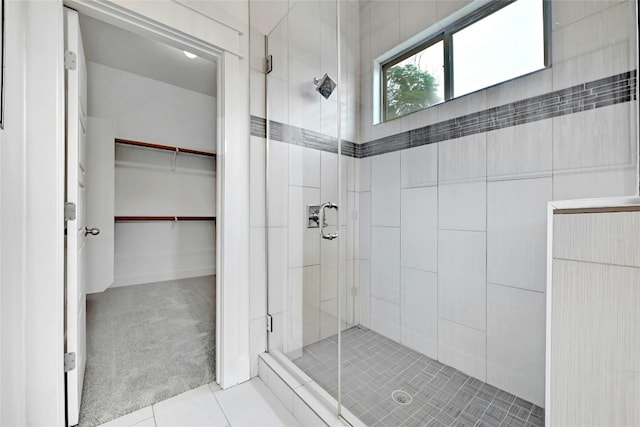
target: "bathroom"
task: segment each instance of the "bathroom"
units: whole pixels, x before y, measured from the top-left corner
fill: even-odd
[[[266,0],[220,1],[177,0],[157,1],[3,1],[5,29],[4,115],[0,132],[1,350],[0,419],[3,425],[65,425],[64,324],[64,120],[63,7],[71,7],[88,16],[217,61],[216,136],[216,223],[215,386],[221,394],[261,380],[301,425],[326,425],[340,421],[355,425],[586,425],[578,415],[589,414],[594,425],[638,425],[638,360],[621,358],[637,354],[637,287],[625,287],[627,305],[588,304],[582,283],[639,283],[640,263],[635,222],[616,223],[638,212],[638,15],[636,1],[489,0]],[[535,8],[535,29],[533,49],[498,31],[485,31],[466,52],[477,53],[465,70],[456,36],[524,3]],[[429,58],[427,79],[437,94],[407,110],[392,111],[391,74],[407,61],[420,64],[420,58]],[[562,363],[566,346],[595,357],[593,366],[622,366],[619,376],[575,375],[573,384],[561,375],[582,372]],[[602,387],[597,399],[612,399],[610,406],[570,398],[596,384],[625,387],[612,390]],[[530,52],[533,65],[506,76],[499,64],[520,63]],[[584,306],[598,313],[574,325],[574,311]],[[584,351],[591,336],[615,351]],[[478,62],[478,45],[493,48],[489,62]],[[554,285],[571,282],[572,295],[558,292]],[[552,305],[569,297],[586,304]],[[560,326],[548,322],[564,315],[570,318]],[[478,85],[466,88],[457,72]],[[613,223],[592,223],[601,213]],[[583,221],[568,232],[571,216]],[[575,404],[582,409],[554,412]]]
[[[526,14],[539,16],[532,31],[545,46],[535,46],[538,57],[530,69],[482,83],[400,117],[385,119],[384,67],[407,51],[411,55],[433,39],[490,16],[485,2],[443,1],[386,1],[328,2],[252,2],[251,7],[251,248],[251,302],[252,334],[260,343],[265,303],[260,285],[267,278],[268,349],[277,362],[293,373],[300,370],[336,400],[344,414],[349,412],[367,425],[426,425],[432,420],[441,424],[544,425],[547,276],[547,205],[550,201],[635,195],[637,191],[637,104],[633,97],[636,62],[635,2],[624,2],[528,2]],[[458,78],[455,88],[485,65],[511,68],[513,61],[524,61],[500,35],[490,34],[472,48],[487,48],[489,59]],[[419,384],[418,371],[443,369],[444,382],[452,378],[448,367],[455,368],[459,383],[438,399]],[[455,401],[473,379],[488,391],[483,399]],[[315,90],[325,73],[338,83],[328,100]],[[621,91],[602,103],[594,91],[620,83]],[[325,229],[309,228],[311,208],[325,217]],[[395,391],[408,393],[403,404],[391,399]],[[452,62],[462,64],[466,58],[460,53]],[[339,234],[334,241],[320,235]],[[441,381],[431,375],[421,381]],[[337,203],[337,210],[322,204]]]

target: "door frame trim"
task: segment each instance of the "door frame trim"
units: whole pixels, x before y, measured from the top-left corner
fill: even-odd
[[[223,40],[216,40],[222,47],[130,10],[114,2],[105,2],[74,0],[65,0],[64,4],[81,13],[133,32],[194,53],[203,58],[215,61],[218,67],[217,76],[218,93],[216,117],[212,119],[217,121],[216,164],[216,370],[216,382],[224,389],[250,379],[249,346],[249,325],[248,316],[242,316],[248,311],[248,279],[243,281],[243,270],[248,271],[248,232],[242,230],[242,219],[238,220],[238,192],[242,197],[244,189],[248,199],[248,185],[239,192],[234,184],[231,192],[232,184],[237,183],[238,166],[243,163],[245,155],[243,150],[246,145],[246,157],[248,166],[248,126],[240,126],[238,122],[248,115],[236,94],[243,93],[242,57],[237,54],[234,44]],[[237,252],[238,245],[246,245],[246,251]],[[238,263],[238,259],[246,261],[246,269]],[[237,255],[225,257],[226,252]],[[247,202],[247,226],[248,230],[248,206]],[[233,284],[227,288],[224,283]],[[235,46],[241,43],[236,39]]]

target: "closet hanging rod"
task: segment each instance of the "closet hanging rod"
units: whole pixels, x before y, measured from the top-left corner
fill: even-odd
[[[215,221],[217,217],[213,216],[115,216],[115,222],[134,221]]]
[[[135,146],[169,151],[190,154],[199,155],[212,157],[216,156],[216,152],[205,151],[186,148],[158,144],[146,142],[123,139],[119,138],[115,138],[115,143],[117,143]]]

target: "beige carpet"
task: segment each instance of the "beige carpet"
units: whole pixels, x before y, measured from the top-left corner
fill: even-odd
[[[108,289],[104,293],[87,295],[87,360],[80,416],[80,426],[92,427],[215,380],[215,276],[202,277]]]

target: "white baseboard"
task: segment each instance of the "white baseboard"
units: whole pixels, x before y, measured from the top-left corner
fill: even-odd
[[[211,275],[217,274],[215,266],[210,266],[196,269],[178,270],[163,272],[158,272],[142,275],[120,277],[116,277],[114,283],[111,287],[116,287],[127,286],[172,280],[174,280]]]

